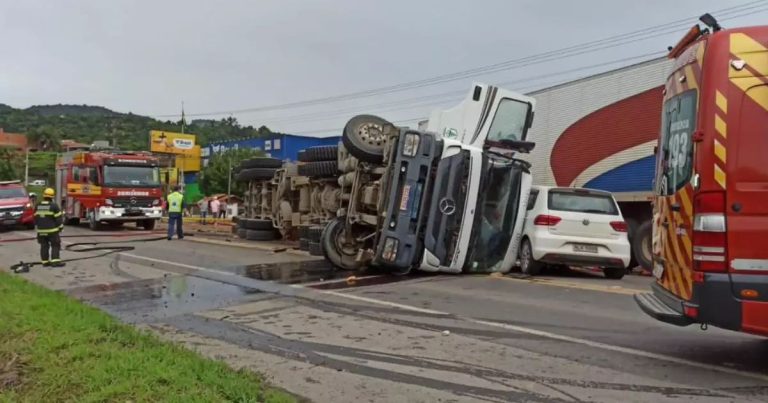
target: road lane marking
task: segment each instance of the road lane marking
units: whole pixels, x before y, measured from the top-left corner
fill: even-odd
[[[476,324],[493,327],[550,339],[572,343],[609,351],[646,358],[713,371],[765,381],[768,381],[768,375],[744,371],[726,367],[702,363],[640,350],[608,344],[534,329],[520,326],[456,315],[446,312],[421,308],[409,305],[397,303],[333,291],[322,291],[322,293],[354,300],[421,313],[452,317]]]
[[[298,285],[293,285],[289,288],[299,288],[320,294],[330,295],[343,298],[420,313],[457,318],[475,324],[498,328],[545,338],[577,344],[599,349],[681,365],[755,379],[768,382],[768,375],[750,372],[673,357],[645,351],[598,342],[544,331],[526,327],[456,315],[451,313],[365,297],[352,294],[333,291],[320,291]],[[200,271],[226,275],[236,277],[243,277],[237,274],[202,267],[126,253],[120,253],[121,255]]]
[[[502,276],[490,276],[491,278],[511,281],[560,287],[610,293],[629,295],[636,295],[634,294],[649,292],[650,290],[646,290],[627,288],[620,286],[606,286],[573,282],[564,281],[560,280],[536,278],[526,279]]]

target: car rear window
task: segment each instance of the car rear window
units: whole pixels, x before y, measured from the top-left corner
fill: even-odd
[[[27,193],[23,188],[17,187],[2,187],[0,190],[0,199],[17,198],[22,198],[27,197]]]
[[[618,215],[618,209],[612,196],[606,194],[588,193],[580,193],[572,191],[550,191],[548,197],[548,208],[551,210],[577,212],[599,214],[614,215]]]

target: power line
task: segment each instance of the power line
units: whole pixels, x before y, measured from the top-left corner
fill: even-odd
[[[401,100],[369,105],[360,106],[327,112],[315,112],[307,114],[283,116],[274,118],[261,118],[262,124],[268,125],[285,122],[294,123],[302,123],[326,120],[336,117],[345,116],[351,113],[367,112],[374,113],[399,110],[422,106],[429,106],[441,104],[462,98],[467,90],[459,90]],[[493,84],[501,87],[545,79],[616,64],[642,59],[646,61],[653,57],[667,53],[662,51],[643,54],[575,68]],[[518,91],[542,87],[538,84],[516,89]]]
[[[319,98],[274,105],[234,110],[191,114],[186,116],[204,116],[237,114],[259,112],[294,108],[368,97],[376,95],[387,94],[444,83],[474,76],[508,70],[598,51],[644,40],[676,32],[683,23],[689,24],[694,17],[691,17],[635,31],[560,49],[462,71],[394,85],[333,96]],[[755,10],[765,4],[767,0],[759,0],[719,10],[714,13],[727,16],[723,21],[768,10],[768,9]],[[155,117],[177,117],[178,113],[168,115],[159,115]]]

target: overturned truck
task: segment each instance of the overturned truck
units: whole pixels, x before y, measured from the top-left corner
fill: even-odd
[[[535,146],[525,138],[533,120],[534,100],[514,92],[476,83],[457,107],[433,113],[428,121],[417,129],[398,127],[379,117],[368,115],[355,116],[345,125],[341,145],[314,147],[304,150],[296,163],[277,164],[274,160],[261,158],[245,161],[236,179],[247,182],[246,205],[248,218],[242,222],[251,227],[271,225],[287,239],[298,239],[301,247],[325,258],[341,269],[354,270],[373,265],[401,274],[417,269],[434,272],[508,272],[515,263],[531,182],[528,163],[515,158],[515,153],[528,153]]]

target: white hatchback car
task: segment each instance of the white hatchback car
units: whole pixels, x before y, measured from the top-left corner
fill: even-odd
[[[609,192],[580,188],[558,188],[534,186],[531,190],[519,255],[522,272],[529,275],[537,275],[545,264],[576,266],[596,266],[602,268],[605,276],[612,279],[622,279],[630,262],[630,245],[627,234],[628,228],[613,196]]]

